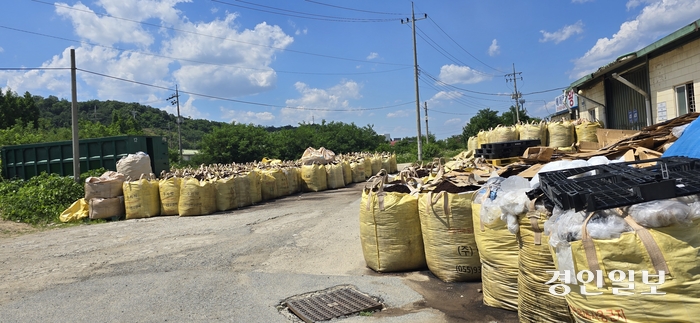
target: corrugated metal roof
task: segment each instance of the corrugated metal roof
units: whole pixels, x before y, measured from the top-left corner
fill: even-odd
[[[700,18],[686,26],[663,38],[635,52],[623,55],[619,57],[614,61],[599,68],[596,72],[586,75],[572,83],[567,89],[567,91],[575,87],[579,87],[612,70],[631,61],[636,58],[643,57],[665,49],[664,47],[679,39],[698,31],[700,28]]]

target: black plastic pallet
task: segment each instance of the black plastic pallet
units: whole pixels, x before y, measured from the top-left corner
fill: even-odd
[[[589,212],[630,205],[650,201],[690,195],[700,193],[700,159],[681,157],[669,157],[649,160],[585,167],[540,173],[540,189],[531,191],[528,195],[532,198],[540,192],[545,194],[553,203],[564,210],[573,209],[580,211],[584,210]],[[631,165],[652,162],[656,165],[640,168],[630,167]]]
[[[516,141],[511,141],[494,143],[482,144],[480,148],[501,149],[516,147],[526,147],[524,148],[540,145],[542,141],[538,140],[518,140]]]

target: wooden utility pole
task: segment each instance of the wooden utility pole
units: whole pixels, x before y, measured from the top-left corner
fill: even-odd
[[[418,78],[419,74],[417,57],[416,40],[416,29],[415,24],[416,20],[414,10],[413,1],[412,3],[412,15],[411,19],[401,20],[401,23],[412,23],[413,45],[414,63],[415,85],[416,102],[417,128],[417,141],[418,149],[417,156],[419,161],[423,160],[422,159],[422,140],[420,120],[420,109],[419,86],[419,80]],[[426,19],[428,14],[425,14],[425,17],[418,20]]]

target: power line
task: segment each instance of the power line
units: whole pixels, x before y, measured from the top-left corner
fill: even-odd
[[[399,20],[397,19],[385,19],[363,18],[356,18],[338,17],[322,15],[313,14],[267,6],[244,1],[236,0],[236,1],[255,6],[271,9],[269,10],[261,9],[239,5],[219,0],[213,0],[211,1],[231,6],[253,10],[268,13],[298,18],[307,19],[327,21],[340,22],[390,22]],[[271,10],[282,11],[280,12],[276,12]],[[290,13],[283,13],[288,12]]]
[[[436,82],[441,84],[447,87],[449,87],[462,91],[477,94],[487,95],[494,96],[508,96],[511,94],[493,93],[481,92],[477,91],[469,90],[454,86],[438,79],[437,77],[433,76],[424,70],[421,69],[421,72]],[[511,101],[507,101],[499,100],[499,102],[509,102]]]
[[[499,70],[485,63],[477,58],[468,51],[465,49],[450,36],[431,18],[429,16],[429,20],[434,23],[437,28],[441,31],[461,49],[470,56],[485,66],[486,66],[496,71],[502,73],[506,73],[504,72]]]
[[[293,109],[301,110],[324,111],[350,112],[359,111],[380,110],[411,104],[414,102],[412,101],[394,105],[371,108],[341,109],[312,108],[285,106],[261,103],[227,98],[204,94],[180,90],[177,90],[181,93],[185,93],[190,95],[225,101],[261,106],[269,107]],[[78,68],[76,70],[87,73],[113,79],[117,80],[141,85],[170,91],[175,91],[175,89],[170,88],[127,79]]]
[[[561,88],[557,88],[546,90],[541,91],[533,92],[522,94],[524,96],[528,95],[539,94],[549,92],[564,90],[565,89],[569,87],[559,87]]]
[[[0,68],[0,70],[6,71],[25,70],[68,70],[71,68],[49,67],[20,67],[16,68]]]
[[[63,8],[80,12],[92,14],[104,17],[107,17],[153,27],[161,29],[166,29],[189,34],[207,37],[215,39],[233,42],[254,46],[263,47],[282,51],[319,57],[350,61],[388,65],[405,66],[411,66],[406,64],[386,63],[340,57],[301,51],[266,45],[242,41],[234,39],[206,34],[191,31],[177,28],[169,27],[151,23],[115,16],[105,13],[98,13],[88,10],[80,9],[65,5],[51,3],[38,0],[30,0],[34,2]],[[18,29],[14,29],[18,31],[23,31]],[[295,72],[287,72],[291,74]]]
[[[122,52],[130,52],[144,55],[181,61],[207,65],[228,67],[232,67],[240,69],[263,71],[270,71],[274,69],[264,69],[245,67],[229,64],[220,64],[194,60],[174,57],[151,53],[142,52],[128,49],[124,49],[111,46],[102,45],[85,41],[77,40],[56,36],[35,32],[0,25],[0,28],[2,28],[24,33],[50,38],[72,42],[110,49],[116,50]],[[388,65],[402,65],[406,67],[391,70],[370,72],[344,73],[326,73],[304,72],[295,72],[280,70],[273,70],[277,73],[294,74],[319,75],[348,75],[371,74],[393,72],[410,68],[412,67],[404,64],[393,64],[389,63]],[[376,63],[371,61],[357,60],[352,60],[355,61],[369,63]],[[380,64],[388,64],[386,63],[377,63]]]
[[[360,12],[377,14],[390,15],[395,15],[406,16],[407,14],[394,13],[380,12],[364,10],[338,6],[319,2],[310,0],[306,0],[304,1],[325,6],[347,10]]]

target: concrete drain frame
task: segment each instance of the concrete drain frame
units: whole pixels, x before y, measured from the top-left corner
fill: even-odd
[[[342,285],[323,290],[308,293],[291,297],[285,300],[281,304],[282,307],[288,310],[303,322],[310,323],[329,320],[355,314],[365,311],[381,310],[384,307],[381,301],[368,296],[358,291],[354,286],[348,285]]]

